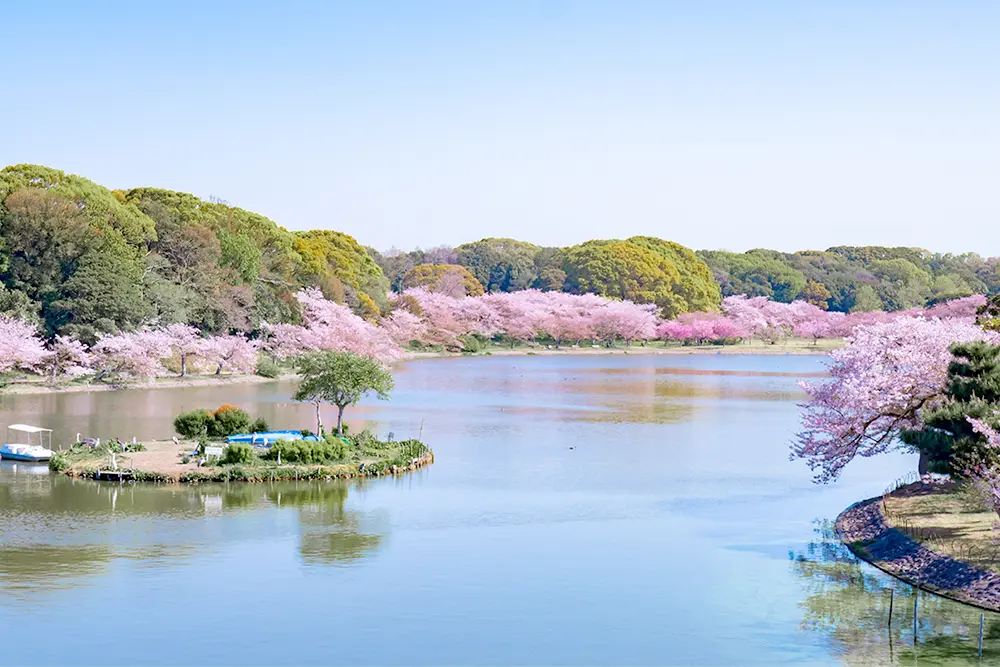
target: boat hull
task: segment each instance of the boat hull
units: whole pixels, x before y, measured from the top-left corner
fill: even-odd
[[[48,456],[37,456],[0,452],[0,459],[5,460],[39,463],[47,462],[52,457]]]

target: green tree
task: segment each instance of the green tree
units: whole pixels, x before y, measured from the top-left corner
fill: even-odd
[[[883,306],[882,302],[874,288],[868,284],[864,284],[858,287],[854,295],[854,302],[849,312],[872,312],[881,310]]]
[[[930,295],[930,274],[906,259],[894,258],[893,259],[873,261],[868,267],[871,274],[877,281],[875,289],[886,309],[892,311],[924,306]]]
[[[799,296],[799,298],[826,311],[829,306],[829,301],[832,297],[831,292],[821,283],[809,279]]]
[[[677,312],[712,311],[717,310],[721,302],[720,288],[709,266],[690,249],[679,244],[654,237],[637,236],[628,239],[629,242],[652,251],[673,263],[681,276],[676,284],[672,286],[672,290],[679,299],[677,306]]]
[[[295,238],[295,248],[302,261],[296,274],[300,282],[319,286],[328,298],[347,304],[361,314],[365,314],[363,305],[366,301],[362,295],[382,310],[387,304],[388,282],[379,266],[367,251],[352,236],[331,230],[314,230],[303,232],[297,232]]]
[[[0,232],[10,256],[0,277],[8,287],[41,304],[41,314],[49,333],[60,333],[70,326],[91,337],[95,331],[113,331],[120,327],[128,328],[141,322],[149,312],[143,293],[143,271],[142,248],[132,245],[124,230],[145,242],[155,237],[151,228],[152,222],[132,207],[123,207],[110,192],[82,179],[68,176],[76,186],[68,190],[85,199],[74,199],[59,182],[43,190],[35,179],[15,189],[3,199],[0,209]],[[137,215],[150,223],[149,234],[137,231],[132,223],[116,227],[116,215],[126,219]],[[0,190],[12,187],[11,172],[5,169],[0,175]],[[91,205],[106,212],[107,218],[95,218]]]
[[[532,244],[507,238],[488,238],[458,246],[455,250],[458,254],[458,263],[467,268],[485,288],[489,292],[507,292],[527,289],[537,278],[535,258],[540,249]]]
[[[479,296],[485,293],[481,283],[464,266],[452,264],[420,264],[411,269],[405,276],[402,284],[403,288],[422,287],[430,291],[447,293],[453,296]]]
[[[707,263],[720,284],[723,296],[742,294],[750,296],[765,296],[781,302],[790,302],[796,299],[806,284],[806,278],[801,272],[787,264],[772,251],[753,250],[742,254],[720,251],[702,251],[697,254]]]
[[[590,241],[566,250],[564,254],[564,269],[567,275],[566,290],[576,294],[592,293],[607,297],[630,300],[637,303],[654,303],[660,307],[665,317],[674,317],[685,305],[684,300],[673,292],[673,288],[680,280],[679,271],[672,261],[651,250],[626,241]]]
[[[992,425],[997,425],[997,414],[1000,407],[1000,345],[978,341],[953,345],[951,349],[954,358],[948,369],[949,382],[943,403],[925,410],[922,414],[923,428],[916,430],[904,430],[900,436],[902,441],[918,450],[920,457],[919,467],[921,474],[928,472],[960,474],[971,465],[989,460],[996,460],[996,455],[987,444],[985,437],[975,432],[967,418],[981,419]]]
[[[318,351],[298,357],[297,366],[301,378],[299,387],[294,396],[294,400],[311,402],[315,405],[317,425],[316,434],[322,436],[323,430],[320,408],[324,402],[338,407],[337,433],[343,436],[343,414],[346,407],[356,404],[365,394],[374,393],[382,400],[387,400],[394,383],[390,371],[373,359],[348,352]]]

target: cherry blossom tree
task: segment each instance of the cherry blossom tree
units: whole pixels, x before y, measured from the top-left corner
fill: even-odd
[[[381,327],[397,345],[404,346],[413,341],[422,341],[427,329],[426,325],[420,317],[402,308],[398,308],[385,317],[380,324]]]
[[[404,296],[412,298],[419,304],[422,319],[426,328],[421,342],[431,345],[437,345],[444,346],[457,343],[459,337],[469,332],[467,327],[458,317],[460,310],[459,304],[461,300],[441,293],[430,292],[422,288],[412,288],[404,291]]]
[[[974,295],[970,296],[946,301],[934,305],[926,310],[927,317],[937,317],[942,319],[953,318],[967,318],[972,319],[976,317],[978,309],[985,305],[987,301],[986,297],[982,295]]]
[[[964,472],[964,476],[979,490],[989,508],[1000,516],[1000,469],[989,465],[984,462],[980,462]],[[986,438],[988,446],[995,450],[1000,450],[1000,434],[985,421],[969,418],[974,430]],[[1000,526],[994,525],[994,531]]]
[[[175,323],[162,328],[162,333],[167,339],[172,350],[179,358],[180,364],[180,377],[187,376],[187,363],[190,357],[199,355],[202,351],[202,339],[198,329],[190,325]]]
[[[897,436],[902,429],[917,429],[921,427],[920,411],[941,401],[946,386],[951,344],[983,339],[991,340],[995,337],[967,321],[917,318],[898,318],[891,321],[857,327],[844,348],[832,352],[829,370],[832,379],[821,383],[800,383],[810,399],[803,407],[802,429],[792,448],[792,457],[804,458],[817,475],[817,481],[826,482],[836,479],[845,465],[856,456],[873,456],[899,446]]]
[[[504,334],[512,347],[519,342],[528,342],[534,340],[543,314],[539,309],[533,294],[521,292],[512,293],[491,293],[469,300],[484,304],[487,313],[479,319],[483,322],[478,329],[483,333]]]
[[[296,293],[296,297],[302,306],[304,325],[280,324],[266,326],[267,331],[266,350],[279,359],[317,350],[345,351],[372,358],[385,365],[401,358],[401,351],[386,331],[357,316],[347,307],[324,298],[318,289],[310,288]]]
[[[815,345],[821,339],[838,338],[844,335],[842,324],[846,317],[845,313],[830,312],[817,309],[820,313],[812,314],[797,321],[792,328],[795,335],[804,338],[811,338]]]
[[[230,373],[240,374],[253,373],[256,367],[259,345],[257,341],[251,341],[240,335],[216,335],[200,341],[198,353],[201,358],[213,371],[215,375],[221,375],[224,369],[228,369]]]
[[[31,370],[36,368],[46,359],[46,350],[35,325],[18,318],[0,314],[0,373],[5,373],[16,369]]]
[[[77,377],[93,372],[91,366],[93,359],[90,353],[82,342],[74,338],[57,335],[50,343],[44,358],[40,365],[44,371],[50,383],[54,383],[64,376]]]
[[[172,339],[161,331],[145,329],[137,331],[101,336],[92,349],[94,367],[98,372],[95,379],[99,381],[109,377],[124,381],[139,380],[148,380],[154,378],[164,370],[161,362],[172,355]]]
[[[617,338],[623,339],[628,346],[635,340],[647,340],[655,336],[657,319],[656,312],[656,306],[652,304],[636,304],[630,301],[609,301],[593,313],[593,325],[595,333],[610,345]]]
[[[664,340],[683,341],[695,338],[692,325],[675,319],[661,322],[656,329],[656,337]]]

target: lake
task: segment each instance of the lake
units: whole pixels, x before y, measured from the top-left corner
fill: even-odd
[[[371,401],[348,411],[348,422],[400,438],[420,437],[435,450],[436,464],[403,477],[339,484],[152,486],[73,481],[31,466],[0,463],[0,664],[124,664],[801,665],[973,665],[976,661],[980,612],[920,593],[914,635],[913,590],[856,561],[831,536],[829,524],[847,504],[876,494],[915,467],[915,457],[897,453],[853,462],[835,485],[814,485],[804,463],[788,459],[789,444],[798,424],[799,380],[823,373],[822,358],[785,356],[579,356],[425,359],[400,366],[392,402]],[[312,409],[289,401],[293,384],[259,385],[2,397],[3,423],[26,422],[54,428],[56,441],[83,437],[164,438],[172,435],[171,418],[182,410],[234,403],[282,428],[312,425]],[[1000,618],[987,613],[985,661],[1000,660]],[[887,630],[888,586],[895,590],[893,627]]]

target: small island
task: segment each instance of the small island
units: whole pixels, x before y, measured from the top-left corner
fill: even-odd
[[[306,479],[325,480],[392,475],[417,469],[434,461],[433,451],[416,439],[396,441],[391,434],[383,441],[367,429],[352,435],[343,420],[344,410],[371,392],[384,401],[394,385],[389,369],[374,359],[347,352],[320,351],[303,355],[296,361],[301,380],[293,399],[314,404],[316,411],[315,430],[274,430],[262,419],[253,420],[246,411],[226,403],[213,411],[202,409],[181,413],[174,421],[174,429],[181,438],[136,442],[85,440],[52,455],[49,469],[71,476],[102,480],[166,482],[257,482]],[[326,433],[320,409],[325,403],[337,407],[337,424],[333,433]]]

